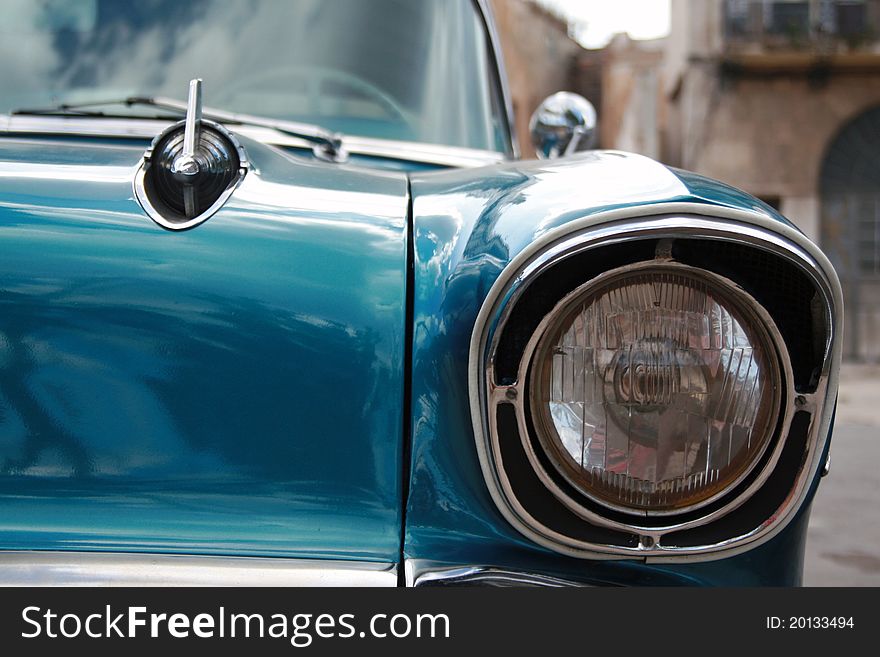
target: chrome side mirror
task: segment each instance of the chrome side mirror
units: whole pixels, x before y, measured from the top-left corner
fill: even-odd
[[[581,96],[570,92],[559,92],[544,100],[531,117],[530,130],[532,141],[538,157],[542,159],[557,158],[593,148],[597,138],[597,113],[591,102]]]

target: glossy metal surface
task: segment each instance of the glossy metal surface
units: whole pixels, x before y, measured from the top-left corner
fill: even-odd
[[[173,124],[168,121],[140,119],[103,119],[44,116],[18,116],[0,115],[0,136],[50,135],[111,138],[116,139],[152,139],[159,132]],[[424,163],[448,167],[473,168],[499,163],[505,159],[504,154],[497,152],[432,144],[351,136],[345,136],[346,153],[381,158],[388,158],[411,164]],[[233,133],[269,144],[300,149],[311,152],[315,149],[312,141],[275,129],[270,125],[229,125]]]
[[[173,168],[189,175],[188,166],[194,157],[201,127],[202,115],[202,79],[195,79],[190,82],[189,93],[186,111],[184,142],[183,151],[181,155],[181,162],[175,161]]]
[[[415,261],[412,482],[408,509],[405,553],[412,559],[429,558],[451,564],[487,564],[506,569],[553,573],[563,578],[582,577],[621,583],[789,584],[799,582],[808,503],[816,484],[808,482],[804,501],[791,522],[763,544],[720,561],[701,563],[661,563],[646,569],[643,556],[637,561],[585,561],[562,556],[520,534],[500,512],[486,486],[473,446],[474,428],[464,415],[469,411],[467,362],[476,315],[496,281],[512,261],[527,263],[534,242],[546,241],[534,249],[546,248],[548,240],[579,230],[605,228],[613,234],[615,220],[677,213],[715,216],[744,232],[752,225],[804,246],[824,268],[827,261],[783,218],[747,194],[693,174],[672,171],[645,158],[613,152],[592,152],[552,162],[520,163],[487,168],[478,177],[472,172],[420,174],[413,177]],[[821,445],[830,431],[830,419],[823,417],[815,428]],[[829,390],[836,390],[836,365],[828,366]],[[834,352],[828,363],[836,363],[840,353]],[[529,270],[507,269],[526,276]]]
[[[780,243],[773,233],[768,234],[745,226],[729,226],[727,239],[735,239],[765,248],[778,247],[779,253],[790,258],[814,277],[817,288],[823,292],[828,310],[829,344],[822,376],[814,394],[800,396],[801,407],[816,415],[812,422],[807,450],[791,494],[767,521],[755,529],[717,544],[692,546],[685,548],[663,545],[663,534],[689,525],[671,523],[663,528],[634,527],[647,541],[642,538],[636,548],[571,542],[560,535],[554,535],[548,544],[567,553],[587,557],[603,553],[621,556],[627,554],[644,554],[649,557],[684,559],[715,559],[730,555],[762,541],[778,532],[784,523],[791,520],[806,497],[810,480],[815,479],[819,459],[826,448],[824,441],[830,421],[832,402],[828,385],[829,373],[839,366],[839,340],[836,333],[842,322],[839,284],[831,268],[824,269],[795,243]],[[556,250],[551,249],[528,266],[535,274],[569,249],[587,248],[604,239],[619,240],[632,236],[656,234],[663,237],[724,235],[724,226],[705,227],[707,220],[699,218],[671,219],[658,217],[654,219],[643,218],[604,229],[600,228],[566,239],[566,246]],[[783,427],[787,427],[794,411],[794,386],[789,367],[785,367],[789,395]],[[743,493],[740,501],[751,495],[766,479],[769,469]],[[692,522],[697,525],[716,520],[726,510],[720,509]],[[485,319],[476,323],[484,328],[475,330],[471,353],[473,359],[476,352],[477,335],[488,325]],[[612,526],[600,516],[590,513],[588,519],[596,525]],[[481,458],[489,482],[488,459]],[[836,343],[837,360],[832,362],[830,355]],[[525,277],[519,276],[514,284],[521,288]],[[493,313],[485,305],[483,309],[490,317]],[[513,495],[509,485],[504,496]],[[821,253],[813,246],[816,254],[821,257]],[[472,409],[476,399],[472,394]],[[826,277],[825,272],[830,272],[831,279]],[[531,519],[525,525],[532,527]],[[526,430],[521,422],[520,431]],[[803,238],[804,246],[810,243]]]
[[[200,142],[193,142],[193,152],[197,157],[174,153],[181,147],[179,131],[188,129],[187,121],[171,125],[156,136],[144,154],[133,180],[134,195],[144,211],[159,225],[168,230],[179,231],[191,229],[203,223],[220,210],[243,180],[250,167],[247,154],[237,138],[220,124],[199,119],[199,134],[207,133],[210,137],[207,147]],[[182,217],[162,207],[171,200],[165,200],[151,198],[159,193],[154,178],[164,173],[173,179],[165,185],[179,189],[183,197],[185,213]],[[213,200],[207,207],[197,207],[196,190],[207,177],[214,178],[219,177],[226,185],[215,185]],[[189,173],[182,175],[175,169],[183,166],[193,167]],[[148,185],[147,176],[154,176],[153,185]],[[206,165],[200,170],[199,159]],[[202,123],[207,127],[206,131],[201,130]],[[182,185],[177,179],[183,178]]]
[[[412,587],[484,586],[493,587],[533,587],[552,588],[590,586],[586,584],[538,573],[508,570],[485,566],[446,567],[428,562],[411,560],[406,562],[406,585]]]
[[[547,417],[540,407],[540,391],[535,383],[530,390],[525,384],[529,369],[536,366],[536,357],[542,350],[541,344],[567,304],[564,300],[542,321],[527,345],[521,359],[517,384],[510,386],[495,386],[491,372],[487,377],[487,395],[493,408],[499,403],[512,404],[516,410],[523,445],[533,466],[546,486],[565,504],[589,520],[598,514],[591,514],[560,488],[546,471],[530,445],[526,408],[528,404],[540,440],[551,460],[565,479],[583,494],[608,508],[634,516],[632,523],[610,523],[606,526],[623,529],[638,528],[646,516],[668,516],[672,525],[680,529],[684,524],[672,522],[672,516],[699,509],[721,498],[739,484],[756,465],[771,441],[780,415],[786,418],[780,433],[786,436],[790,423],[795,395],[790,361],[785,344],[773,320],[754,298],[724,277],[669,261],[655,259],[610,271],[590,281],[571,293],[570,298],[575,300],[583,296],[585,291],[600,286],[607,280],[648,271],[661,276],[687,275],[702,281],[711,289],[721,291],[747,309],[749,322],[766,342],[767,358],[761,361],[768,379],[766,395],[760,393],[768,410],[764,424],[758,427],[760,434],[754,437],[749,433],[748,442],[755,450],[737,475],[726,480],[711,482],[709,459],[696,477],[678,490],[688,490],[685,495],[698,498],[685,504],[668,508],[654,508],[607,499],[594,495],[583,479],[580,468],[565,468],[564,454],[554,454],[554,446],[559,439],[550,437],[555,431],[555,421]],[[623,435],[624,450],[633,445],[651,446],[669,440],[650,433],[641,440],[629,433]],[[651,465],[647,458],[641,465],[624,466],[626,476],[636,471],[644,480],[653,475],[653,467],[660,471],[660,465]],[[785,442],[778,440],[773,457],[765,466],[762,482],[778,460]],[[746,495],[731,500],[715,518],[737,507]],[[688,411],[691,416],[708,411],[702,407],[705,402],[698,400]],[[611,458],[604,450],[598,453],[597,463],[607,463]],[[738,325],[727,336],[728,340],[737,331],[744,336],[744,329]],[[711,488],[712,494],[699,496],[700,487]],[[735,384],[731,381],[726,389],[732,397]],[[781,401],[785,390],[790,391],[784,407]],[[632,415],[627,420],[627,431],[634,426]],[[606,434],[603,439],[610,443],[615,436]],[[585,420],[581,419],[577,428],[582,432]],[[704,361],[701,368],[710,369],[710,365]],[[647,326],[656,330],[656,325],[645,322]],[[490,363],[495,359],[493,353],[487,358]],[[633,356],[632,348],[623,355]],[[645,529],[639,528],[639,534],[645,535]],[[726,412],[730,412],[729,404],[725,403]],[[704,392],[699,396],[712,398]],[[686,525],[698,525],[699,520]],[[494,334],[500,334],[501,325]]]
[[[714,522],[738,507],[765,483],[781,455],[784,441],[778,440],[771,457],[759,475],[740,495],[711,512],[686,521],[677,521],[673,516],[662,526],[651,526],[637,521],[619,522],[585,509],[560,490],[540,467],[533,451],[527,447],[530,460],[543,481],[564,504],[593,525],[635,533],[639,538],[638,545],[632,547],[615,544],[587,543],[549,530],[529,515],[519,502],[507,476],[496,464],[500,462],[494,414],[488,409],[478,422],[477,395],[472,395],[472,410],[484,474],[497,503],[503,500],[512,514],[507,517],[529,536],[566,554],[588,558],[604,555],[688,559],[715,559],[730,555],[767,538],[780,530],[783,523],[791,520],[806,496],[809,482],[815,477],[816,457],[825,450],[823,421],[813,421],[805,459],[790,496],[772,517],[755,529],[744,534],[730,537],[721,543],[683,547],[664,544],[665,534]],[[527,394],[524,385],[528,356],[534,349],[539,335],[533,337],[526,349],[514,395],[508,395],[504,388],[492,386],[491,361],[498,334],[506,316],[531,279],[563,257],[611,242],[646,236],[667,238],[700,236],[705,239],[724,239],[741,241],[759,248],[779,247],[779,252],[808,268],[816,263],[794,243],[780,243],[774,235],[745,226],[734,226],[704,217],[646,217],[588,230],[563,240],[565,247],[540,254],[526,266],[532,275],[517,277],[513,284],[515,291],[508,296],[499,290],[496,298],[505,298],[505,305],[500,308],[483,307],[475,329],[471,347],[472,366],[471,383],[480,378],[489,409],[512,398],[523,399]],[[827,374],[822,377],[814,394],[797,394],[785,345],[768,313],[751,300],[751,309],[767,328],[781,360],[785,394],[778,436],[787,436],[795,410],[795,399],[821,417],[826,407]],[[833,292],[827,279],[816,279],[817,287],[826,293],[825,302],[833,310]],[[522,409],[517,410],[519,429],[524,437],[528,431]],[[475,372],[477,362],[487,363],[485,377]],[[491,338],[488,326],[490,317],[499,318]],[[484,434],[477,433],[476,426],[485,426]],[[811,269],[810,273],[821,276],[820,269]],[[480,361],[475,360],[476,353],[485,354]],[[832,363],[826,362],[823,369],[829,368]],[[718,213],[707,209],[706,214]]]
[[[538,157],[542,159],[550,159],[572,155],[578,152],[589,150],[595,146],[598,123],[596,110],[588,100],[577,94],[569,92],[559,92],[544,100],[532,115],[529,126],[533,146]]]
[[[654,227],[666,216],[710,216],[745,234],[752,230],[798,245],[828,277],[836,314],[839,288],[822,255],[778,215],[748,195],[718,183],[621,153],[586,153],[548,163],[511,163],[479,170],[414,175],[413,363],[405,363],[406,178],[289,157],[254,140],[310,150],[311,143],[265,126],[235,127],[253,160],[254,170],[210,223],[185,233],[169,234],[151,223],[134,200],[131,183],[143,145],[124,140],[151,138],[170,122],[38,117],[0,117],[0,484],[0,549],[78,552],[68,560],[45,556],[52,577],[83,577],[77,565],[87,561],[110,580],[121,571],[140,578],[144,562],[133,556],[134,571],[100,570],[114,560],[78,554],[84,551],[274,556],[322,560],[314,566],[332,573],[345,562],[375,564],[387,584],[399,555],[404,369],[412,366],[412,470],[403,557],[429,571],[477,577],[630,584],[793,584],[799,581],[809,504],[827,455],[830,416],[814,423],[816,446],[784,523],[745,551],[731,550],[723,561],[581,560],[564,555],[516,530],[487,489],[476,451],[468,391],[472,333],[481,308],[511,281],[524,280],[541,268],[533,256],[566,249],[565,238],[584,231],[616,231],[620,222],[645,218]],[[498,163],[503,153],[354,137],[345,143],[354,154],[417,163],[467,167]],[[838,341],[835,333],[823,375],[829,399],[837,388]],[[197,583],[200,559],[179,570],[182,580]],[[833,406],[824,399],[810,398],[813,410]]]
[[[393,587],[397,585],[396,564],[386,563],[228,557],[193,557],[189,556],[74,552],[11,552],[0,552],[0,586],[16,587],[53,586],[86,586],[189,587],[208,586],[311,587]]]
[[[183,191],[185,215],[189,220],[197,216],[195,184],[201,169],[196,158],[196,149],[201,140],[202,124],[202,98],[201,93],[202,79],[195,79],[190,82],[182,149],[179,155],[171,160],[170,171],[177,182],[183,184]]]
[[[48,151],[44,140],[1,141],[0,177],[3,303],[20,314],[5,314],[2,366],[33,388],[12,390],[45,435],[62,428],[54,442],[22,441],[22,422],[4,421],[14,446],[32,445],[48,457],[29,473],[12,473],[4,452],[2,536],[4,547],[253,554],[393,561],[397,553],[399,444],[395,384],[401,377],[403,237],[403,179],[294,160],[247,142],[260,175],[250,177],[213,221],[186,234],[164,233],[145,219],[128,192],[136,148],[61,142]],[[477,311],[506,266],[538,240],[581,223],[598,226],[621,217],[669,213],[707,213],[769,224],[788,237],[795,231],[746,194],[689,174],[674,173],[641,157],[593,152],[567,160],[416,176],[413,401],[413,467],[405,549],[406,556],[570,579],[623,583],[795,584],[800,573],[807,504],[771,541],[721,562],[694,564],[580,561],[556,554],[519,534],[499,512],[483,482],[468,413],[468,349]],[[244,411],[272,408],[298,430],[285,433],[275,417],[249,412],[247,431],[236,418]],[[306,399],[288,393],[305,371],[314,395]],[[141,416],[118,419],[119,409],[142,408]],[[148,435],[130,432],[140,426],[159,427]],[[72,440],[85,425],[88,440]],[[217,374],[238,371],[234,381]],[[829,389],[837,386],[832,366]]]
[[[254,169],[212,220],[190,231],[171,233],[154,224],[133,198],[132,181],[143,146],[60,139],[0,139],[0,548],[10,550],[81,550],[265,556],[397,562],[400,526],[407,190],[405,177],[299,159],[242,137]]]

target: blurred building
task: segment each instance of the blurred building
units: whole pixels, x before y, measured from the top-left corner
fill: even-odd
[[[586,51],[569,36],[567,21],[529,0],[491,0],[499,35],[511,93],[515,119],[515,128],[524,157],[533,157],[528,127],[531,114],[546,97],[558,91],[577,91],[582,94],[596,91],[601,70],[596,65],[592,76],[576,69],[579,56]]]
[[[599,114],[600,146],[638,153],[660,160],[664,159],[664,127],[668,121],[667,106],[664,96],[663,71],[667,40],[634,41],[624,34],[617,34],[603,51],[589,51],[583,55],[583,59],[599,56],[601,63],[601,94],[596,102]]]
[[[642,153],[671,165],[695,171],[745,189],[781,211],[824,248],[834,262],[844,284],[847,305],[846,352],[850,358],[880,360],[880,0],[672,0],[671,35],[666,39],[638,42],[618,34],[604,50],[586,51],[570,38],[564,21],[527,0],[493,0],[514,102],[517,132],[525,155],[530,156],[528,117],[545,96],[562,89],[578,92],[593,101],[600,113],[600,146]]]
[[[843,280],[847,299],[846,346],[849,357],[875,360],[880,356],[880,0],[672,0],[672,25],[663,68],[663,114],[667,117],[659,132],[665,161],[740,186],[781,210],[829,254]]]

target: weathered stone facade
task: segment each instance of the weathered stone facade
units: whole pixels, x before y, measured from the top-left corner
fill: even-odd
[[[666,123],[661,127],[664,161],[714,177],[746,190],[775,206],[829,253],[841,274],[847,298],[847,354],[857,359],[880,359],[880,168],[873,181],[856,183],[861,168],[880,166],[880,156],[870,135],[880,131],[880,122],[866,128],[863,146],[841,145],[840,136],[847,127],[880,104],[880,1],[840,2],[833,0],[786,1],[734,0],[673,0],[672,32],[668,40],[664,69]],[[838,178],[833,195],[827,183],[829,171]]]
[[[492,0],[492,4],[510,86],[515,118],[515,129],[524,157],[533,157],[528,128],[529,119],[536,108],[547,96],[562,90],[578,91],[574,86],[576,61],[583,48],[569,36],[567,22],[528,0]]]
[[[640,153],[655,159],[662,159],[662,128],[666,120],[666,105],[663,101],[662,71],[666,40],[634,41],[624,34],[618,34],[601,53],[603,66],[601,80],[602,87],[601,104],[599,108],[601,143],[603,147]]]
[[[831,255],[844,283],[847,300],[847,354],[855,359],[880,360],[880,0],[672,0],[671,35],[662,41],[638,42],[620,34],[602,51],[584,51],[566,35],[565,23],[526,0],[494,0],[517,116],[517,129],[525,155],[530,155],[527,126],[530,113],[545,96],[565,88],[592,99],[599,112],[601,147],[641,152],[674,166],[692,170],[745,189],[779,209]]]

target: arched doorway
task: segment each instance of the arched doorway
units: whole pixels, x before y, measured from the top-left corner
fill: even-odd
[[[822,165],[820,187],[822,202],[821,240],[823,248],[832,260],[843,283],[846,304],[845,355],[852,359],[880,361],[880,106],[861,114],[840,131],[827,151]]]

